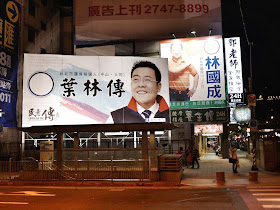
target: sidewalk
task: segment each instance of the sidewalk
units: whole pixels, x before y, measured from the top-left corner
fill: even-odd
[[[265,171],[259,168],[258,175],[258,182],[253,181],[249,181],[249,172],[251,172],[252,162],[244,157],[239,156],[240,168],[236,170],[240,173],[236,174],[232,172],[232,165],[228,159],[222,159],[222,157],[218,157],[213,153],[202,156],[200,162],[199,160],[200,168],[196,170],[196,163],[194,169],[184,167],[183,177],[181,181],[181,186],[214,187],[225,186],[231,187],[236,186],[234,187],[241,186],[251,186],[276,185],[280,185],[280,172],[273,172]],[[217,183],[216,178],[216,171],[225,171],[225,183]]]

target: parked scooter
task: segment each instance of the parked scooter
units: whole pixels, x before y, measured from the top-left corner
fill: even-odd
[[[216,150],[216,155],[219,155],[221,152],[221,146],[218,146]]]

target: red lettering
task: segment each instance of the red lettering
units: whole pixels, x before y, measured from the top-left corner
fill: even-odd
[[[114,7],[109,5],[105,5],[107,6],[103,6],[102,9],[102,16],[113,16],[114,14]]]
[[[100,6],[92,6],[90,7],[89,8],[89,16],[100,16]]]
[[[127,9],[128,8],[121,6],[123,5],[119,5],[119,13],[114,14],[117,15],[128,15],[126,11]]]

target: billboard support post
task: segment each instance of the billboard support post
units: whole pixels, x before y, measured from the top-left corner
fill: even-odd
[[[98,148],[102,147],[101,146],[101,132],[97,132],[97,138]]]
[[[148,138],[147,131],[142,131],[142,158],[143,160],[147,160],[148,158]],[[148,170],[148,166],[146,161],[144,161],[143,164],[143,169],[144,171]]]
[[[78,154],[79,140],[79,136],[78,132],[74,132],[74,150],[75,150],[74,154],[75,166],[76,171],[78,167]]]
[[[62,169],[62,165],[63,157],[62,159],[63,143],[63,133],[57,133],[57,155],[56,153],[57,161],[57,169],[60,170]]]
[[[150,153],[151,159],[151,163],[154,168],[155,165],[155,156],[156,158],[155,151],[156,148],[155,143],[155,131],[150,131],[150,143],[151,155]]]

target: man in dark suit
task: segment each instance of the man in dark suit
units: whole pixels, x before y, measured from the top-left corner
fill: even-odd
[[[159,70],[155,64],[151,62],[147,61],[141,61],[136,63],[135,63],[131,71],[131,87],[132,97],[128,105],[128,106],[122,108],[111,112],[111,115],[115,124],[118,123],[134,123],[157,122],[169,122],[169,109],[168,105],[162,96],[158,95],[161,89],[161,74]]]

